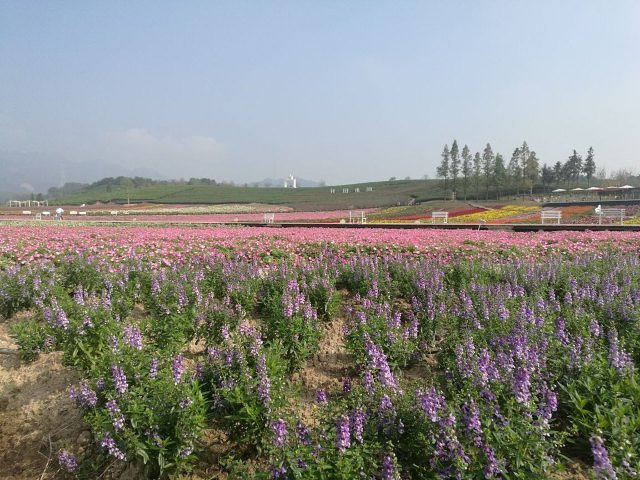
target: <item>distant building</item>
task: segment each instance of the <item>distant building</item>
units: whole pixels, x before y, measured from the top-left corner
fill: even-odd
[[[290,174],[288,178],[284,180],[284,188],[288,188],[290,187],[295,189],[296,187],[297,189],[297,179],[292,175],[294,174]]]

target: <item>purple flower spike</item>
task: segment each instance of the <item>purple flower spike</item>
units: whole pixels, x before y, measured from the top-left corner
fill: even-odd
[[[337,422],[336,429],[336,433],[335,444],[337,448],[341,454],[345,452],[347,448],[349,448],[351,444],[350,442],[349,419],[348,417],[343,415],[339,417]]]
[[[116,365],[113,365],[111,369],[112,373],[112,379],[116,390],[120,395],[125,394],[128,388],[127,379],[122,369]]]
[[[179,382],[180,383],[183,372],[182,356],[178,355],[172,359],[172,367],[173,381],[176,386]]]
[[[287,434],[286,426],[286,422],[282,419],[275,420],[277,421],[272,422],[271,427],[274,433],[274,441],[275,445],[280,447],[284,444]]]
[[[72,472],[76,469],[77,465],[76,459],[74,455],[65,450],[60,450],[58,453],[58,462],[61,468],[68,472]]]
[[[615,480],[617,477],[609,459],[607,450],[604,446],[602,438],[598,436],[592,436],[590,439],[591,446],[594,459],[593,468],[596,475],[599,480]]]

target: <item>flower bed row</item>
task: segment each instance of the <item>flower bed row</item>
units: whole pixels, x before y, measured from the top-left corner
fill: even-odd
[[[24,360],[56,350],[85,377],[70,391],[92,432],[96,447],[77,459],[73,444],[60,444],[60,466],[78,477],[94,476],[109,463],[140,463],[148,478],[178,474],[197,464],[205,443],[204,428],[220,428],[232,443],[237,460],[226,458],[216,466],[233,478],[548,478],[565,465],[567,452],[590,463],[598,478],[632,478],[640,468],[640,389],[636,372],[640,364],[640,235],[624,234],[506,235],[490,232],[467,235],[433,232],[401,247],[378,242],[381,236],[347,232],[311,243],[300,236],[246,234],[248,229],[52,229],[44,239],[41,229],[2,228],[0,276],[0,312],[5,318],[29,308],[34,316],[13,326]],[[300,391],[295,375],[319,349],[324,323],[336,320],[338,314],[345,319],[342,344],[352,366],[345,373],[339,388],[317,391],[315,407]],[[40,233],[40,244],[60,253],[25,259],[22,253]]]

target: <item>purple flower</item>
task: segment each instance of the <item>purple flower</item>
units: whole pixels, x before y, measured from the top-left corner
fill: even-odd
[[[555,323],[555,329],[554,333],[557,340],[563,345],[567,345],[569,340],[566,330],[566,324],[563,318],[558,318]]]
[[[351,444],[350,443],[349,418],[343,415],[338,418],[336,426],[336,432],[335,443],[336,447],[341,454],[345,452],[347,448],[349,448]]]
[[[482,386],[488,382],[486,381],[492,381],[498,379],[498,372],[492,362],[487,348],[482,348],[478,356],[477,361],[478,378],[477,379]]]
[[[370,370],[366,370],[363,375],[362,382],[364,390],[370,395],[374,394],[373,393],[374,379],[372,374]]]
[[[58,453],[58,462],[61,468],[68,472],[72,472],[76,469],[77,465],[76,459],[74,455],[65,450],[60,450]]]
[[[515,377],[514,379],[513,390],[515,398],[518,403],[526,404],[529,402],[530,394],[530,374],[525,368],[519,367],[516,371]]]
[[[180,354],[172,359],[172,371],[174,386],[180,383],[183,372],[182,356]]]
[[[110,401],[106,402],[105,406],[112,420],[112,423],[116,431],[124,427],[124,417],[121,412],[114,399]]]
[[[435,388],[431,387],[426,393],[419,390],[416,391],[416,396],[419,405],[426,417],[433,422],[438,421],[440,411],[444,410],[445,405],[445,401],[444,397],[436,392]]]
[[[279,447],[283,445],[287,436],[286,423],[283,419],[279,419],[271,423],[271,427],[274,434],[274,444]]]
[[[142,350],[142,342],[141,331],[136,327],[130,324],[124,325],[123,332],[125,338],[124,342],[131,347],[138,350]]]
[[[270,390],[271,386],[270,379],[268,375],[266,364],[266,360],[264,355],[258,355],[256,359],[257,390],[257,395],[260,400],[267,409],[270,403]]]
[[[601,335],[602,331],[600,326],[597,321],[598,320],[593,319],[590,323],[589,328],[590,333],[595,337],[599,337]]]
[[[553,390],[549,389],[545,382],[541,388],[542,400],[541,404],[538,409],[538,413],[541,419],[541,423],[544,425],[548,425],[549,420],[551,419],[552,415],[557,409],[558,403],[557,398],[557,394]]]
[[[631,373],[633,371],[634,367],[633,361],[630,355],[619,348],[617,331],[615,329],[611,329],[608,334],[609,342],[609,361],[619,375],[627,372]]]
[[[364,411],[360,408],[358,408],[351,414],[350,419],[350,426],[354,436],[355,440],[362,444],[363,441],[363,436],[365,415]]]
[[[350,377],[344,377],[342,381],[342,389],[343,393],[349,393],[351,390],[352,386],[352,382]]]
[[[113,335],[111,335],[109,339],[110,348],[113,353],[118,353],[119,349],[119,343],[117,338]]]
[[[60,309],[59,309],[57,313],[56,321],[56,325],[64,330],[68,329],[69,323],[69,322],[64,310]]]
[[[113,456],[117,459],[124,461],[126,458],[125,454],[118,448],[115,442],[111,436],[109,432],[105,432],[103,436],[102,440],[100,444],[103,448],[106,448],[109,454]]]
[[[320,389],[316,390],[316,403],[321,406],[326,406],[328,403],[326,392],[324,389]]]
[[[84,293],[83,288],[82,286],[78,286],[74,293],[74,302],[79,305],[84,305]]]
[[[381,476],[382,480],[400,480],[400,475],[398,471],[395,459],[395,454],[391,453],[383,456]]]
[[[193,445],[190,441],[187,445],[180,450],[179,455],[182,459],[186,458],[192,454],[194,449]]]
[[[397,384],[395,379],[387,362],[387,358],[383,351],[365,334],[364,341],[364,345],[368,355],[370,366],[377,370],[379,382],[382,386],[393,390],[397,390]]]
[[[274,479],[286,478],[287,471],[286,467],[282,466],[280,467],[272,467],[271,474],[271,478]]]
[[[299,442],[304,445],[308,446],[309,444],[309,438],[310,434],[308,428],[301,423],[302,422],[297,421],[296,424],[296,436]]]
[[[122,369],[116,365],[112,365],[111,369],[112,373],[112,378],[116,391],[120,394],[125,394],[128,388],[127,379]]]
[[[149,371],[148,375],[150,379],[152,379],[156,378],[157,374],[158,361],[156,358],[152,358],[150,362]]]
[[[88,380],[82,380],[79,385],[79,390],[76,390],[73,386],[69,390],[69,395],[72,400],[75,400],[80,407],[85,408],[94,407],[97,402],[97,396],[95,392],[88,386]]]
[[[483,447],[481,420],[480,422],[479,411],[472,399],[468,402],[464,402],[463,406],[465,425],[468,431],[472,436],[474,445],[479,448]]]
[[[598,479],[603,480],[615,480],[617,477],[609,459],[607,450],[604,446],[602,438],[598,436],[592,436],[590,439],[591,446],[594,459],[593,468]]]
[[[494,450],[491,447],[485,446],[483,450],[487,458],[487,463],[483,470],[484,477],[487,479],[490,479],[495,477],[501,473],[498,463],[496,459]]]

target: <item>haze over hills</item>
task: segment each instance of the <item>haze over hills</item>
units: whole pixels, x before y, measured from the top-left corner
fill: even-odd
[[[157,180],[171,180],[168,176],[161,171],[153,168],[137,167],[129,167],[113,162],[82,162],[72,161],[52,155],[47,155],[39,153],[0,151],[0,165],[2,165],[2,175],[0,175],[0,201],[16,198],[26,198],[33,194],[41,193],[46,196],[48,191],[53,187],[62,187],[65,183],[82,184],[89,184],[108,177],[142,177]],[[259,181],[236,183],[240,185],[263,187],[282,187],[286,177],[278,178],[267,177]],[[296,177],[298,187],[315,187],[320,186],[325,182]],[[219,182],[234,183],[233,180],[215,179]]]
[[[167,179],[161,173],[151,168],[131,168],[113,163],[92,163],[75,162],[54,156],[45,155],[38,153],[27,153],[0,151],[0,165],[2,165],[2,175],[0,175],[0,201],[15,197],[23,197],[39,193],[46,194],[49,188],[61,186],[66,182],[88,183],[93,182],[97,179],[110,176],[149,177],[159,179]]]

